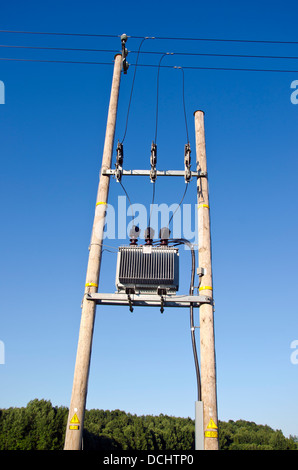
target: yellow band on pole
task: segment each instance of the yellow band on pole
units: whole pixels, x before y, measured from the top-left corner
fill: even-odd
[[[98,287],[98,284],[94,283],[87,283],[86,282],[85,287]]]
[[[212,290],[214,289],[210,286],[203,286],[199,288],[199,291],[204,290]]]
[[[205,207],[209,209],[209,205],[205,204],[199,204],[198,206],[198,210],[200,207]]]
[[[101,205],[107,205],[107,202],[104,202],[100,201],[96,203],[96,206]]]

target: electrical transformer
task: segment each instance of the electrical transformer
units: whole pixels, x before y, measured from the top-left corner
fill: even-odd
[[[159,293],[176,293],[179,287],[179,253],[177,247],[144,245],[142,246],[135,245],[119,247],[117,262],[116,277],[116,285],[118,292],[133,293],[150,293],[154,294]]]

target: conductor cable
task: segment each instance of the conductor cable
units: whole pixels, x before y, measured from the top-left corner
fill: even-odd
[[[128,124],[128,121],[130,109],[132,98],[135,80],[138,63],[140,52],[142,46],[145,40],[150,39],[156,39],[153,37],[144,37],[141,42],[138,50],[136,60],[135,67],[132,84],[131,90],[128,107],[126,121],[125,129],[123,138],[121,142],[123,144],[124,141],[126,136]]]
[[[159,61],[158,67],[157,78],[157,83],[156,110],[156,116],[155,133],[155,137],[154,142],[155,146],[155,150],[157,153],[157,139],[158,119],[158,115],[159,95],[159,82],[160,66],[162,61],[165,56],[172,54],[167,52],[162,55]],[[155,187],[156,179],[155,179],[153,180],[152,181],[153,185],[152,200],[149,215],[148,227],[150,227],[152,213],[155,196]]]
[[[194,318],[193,311],[193,305],[191,302],[190,307],[190,320],[191,338],[194,358],[196,374],[197,382],[197,393],[198,401],[201,401],[201,383],[200,370],[196,345],[195,334]],[[194,291],[195,264],[195,255],[194,248],[190,241],[186,239],[183,238],[179,239],[169,239],[168,242],[171,243],[175,243],[176,245],[183,244],[187,245],[190,249],[191,253],[191,277],[189,291],[189,295],[192,296]]]

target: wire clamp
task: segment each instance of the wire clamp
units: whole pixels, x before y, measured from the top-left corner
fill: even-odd
[[[155,143],[153,142],[152,141],[151,150],[150,163],[151,167],[150,174],[150,178],[151,182],[155,182],[157,175],[156,167],[157,161],[157,147]]]
[[[128,299],[130,311],[133,312],[133,306],[132,301],[129,293],[128,295]]]
[[[115,166],[116,168],[115,173],[115,177],[117,182],[120,182],[122,177],[123,171],[123,167],[122,169],[123,163],[123,145],[122,143],[118,141],[117,150],[116,162]]]
[[[131,295],[135,293],[135,290],[132,288],[126,288],[127,300],[128,300],[130,312],[133,312],[134,308],[133,310],[133,303],[131,297]]]
[[[164,297],[162,296],[166,295],[167,292],[166,289],[158,287],[160,288],[157,289],[157,293],[160,297],[160,302],[161,300],[160,307],[160,312],[163,313],[164,311]]]
[[[191,165],[191,153],[190,144],[188,143],[186,144],[185,145],[184,156],[185,174],[185,182],[188,183],[191,179],[191,169],[190,171]]]

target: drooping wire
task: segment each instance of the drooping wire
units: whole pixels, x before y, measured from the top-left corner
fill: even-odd
[[[153,39],[155,38],[144,37],[141,42],[138,49],[134,72],[131,89],[127,113],[126,122],[124,134],[121,143],[123,144],[124,141],[126,136],[128,124],[128,121],[130,109],[132,98],[135,80],[139,57],[141,48],[143,44],[146,39]],[[127,198],[130,204],[131,209],[132,213],[132,222],[135,218],[131,202],[127,192],[120,180],[120,182],[121,186],[126,195]]]
[[[149,216],[148,227],[150,227],[152,213],[153,207],[155,196],[155,187],[156,181],[153,181],[153,185],[152,200],[150,208]]]
[[[170,223],[172,220],[175,214],[180,207],[185,197],[189,184],[187,183],[182,197],[180,201],[180,202],[175,210],[176,211],[173,211],[172,215],[169,220],[167,227],[169,227]]]
[[[164,57],[174,53],[164,53],[161,57],[159,61],[158,68],[157,76],[156,99],[156,115],[155,134],[154,143],[157,144],[157,138],[158,120],[158,116],[159,96],[159,82],[160,66],[162,61]],[[154,180],[153,183],[152,201],[151,203],[149,215],[148,227],[150,227],[152,213],[155,196],[155,190],[156,180]]]
[[[180,69],[182,72],[182,91],[183,105],[185,121],[186,131],[187,139],[187,143],[189,143],[189,138],[188,129],[186,112],[185,99],[185,82],[184,71],[183,67],[179,66],[175,67],[174,68]]]
[[[155,138],[154,142],[157,143],[157,136],[158,120],[158,116],[159,98],[159,77],[161,65],[161,63],[164,57],[168,55],[173,55],[173,53],[170,53],[168,52],[163,54],[159,61],[158,67],[157,78],[157,88],[156,107],[156,121],[155,134]]]
[[[128,124],[128,121],[130,109],[132,98],[135,80],[138,63],[140,52],[141,48],[143,44],[146,39],[155,39],[153,38],[152,38],[147,37],[143,38],[139,46],[139,48],[137,54],[134,72],[132,83],[131,90],[128,107],[124,135],[121,142],[122,144],[124,141],[126,136]]]
[[[193,309],[193,305],[191,301],[190,306],[190,321],[191,337],[195,366],[197,382],[197,397],[198,401],[201,401],[201,383],[200,370],[197,349],[196,345],[195,332],[194,320]],[[195,266],[195,255],[194,248],[191,242],[186,239],[183,238],[179,239],[169,239],[168,242],[176,245],[183,244],[187,245],[190,249],[191,253],[191,277],[189,291],[189,295],[192,296],[194,291]]]
[[[182,72],[182,78],[183,76],[182,85],[182,89],[183,105],[185,122],[186,130],[187,142],[189,145],[189,138],[188,129],[186,112],[185,99],[185,88],[184,71],[182,67],[175,66],[174,68],[180,69]],[[180,207],[185,197],[188,187],[189,183],[187,181],[186,185],[182,198],[180,202],[175,210],[172,214],[171,218],[169,220],[167,228],[168,226],[169,228],[170,223],[172,220],[174,216],[174,215]]]
[[[133,219],[134,221],[134,214],[132,204],[129,196],[122,182],[120,181],[119,181],[122,188],[129,202],[132,214],[132,219],[133,217],[132,221]]]

